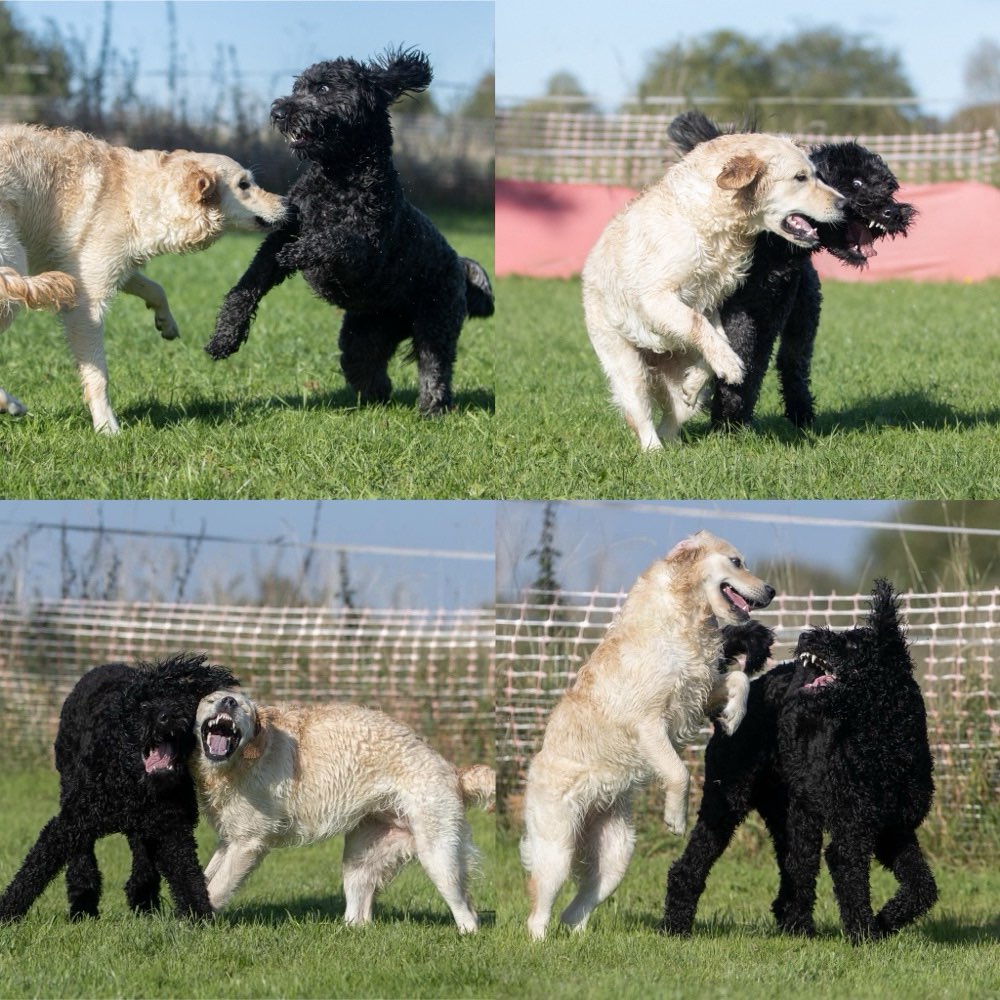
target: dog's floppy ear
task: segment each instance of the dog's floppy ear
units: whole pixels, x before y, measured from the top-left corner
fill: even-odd
[[[703,550],[702,541],[702,533],[698,532],[694,535],[684,539],[677,543],[666,556],[667,562],[681,563],[695,561]]]
[[[255,731],[253,739],[246,744],[241,752],[241,758],[252,762],[260,759],[265,751],[269,736],[269,729],[266,721],[257,710],[255,705],[254,709],[255,723]]]
[[[382,91],[390,103],[407,92],[415,93],[425,90],[432,80],[432,71],[428,57],[417,49],[388,49],[383,55],[372,61],[371,68],[374,81]]]
[[[217,178],[213,173],[200,166],[192,165],[188,168],[188,175],[184,183],[185,191],[193,202],[200,204],[214,204],[219,202],[220,196]]]
[[[765,162],[752,153],[736,155],[725,164],[721,172],[717,175],[716,183],[722,190],[742,191],[751,195],[765,173],[767,166]]]

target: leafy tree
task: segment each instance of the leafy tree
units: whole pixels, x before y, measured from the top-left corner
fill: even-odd
[[[867,576],[885,575],[903,589],[967,588],[986,588],[1000,584],[1000,541],[997,537],[940,533],[890,532],[882,530],[875,534],[865,560],[868,570]],[[972,501],[944,504],[934,501],[909,501],[899,509],[899,522],[997,529],[1000,525],[1000,501]]]
[[[738,121],[755,114],[761,126],[771,131],[797,131],[816,129],[830,132],[897,131],[909,128],[917,113],[890,105],[830,104],[830,98],[913,98],[913,91],[902,70],[899,56],[831,27],[802,31],[773,45],[731,29],[718,30],[690,41],[669,46],[653,56],[638,85],[640,102],[651,111],[657,106],[645,103],[653,96],[682,97],[688,106],[702,102],[707,113],[724,122]],[[765,103],[765,98],[781,98],[785,100]]]
[[[459,114],[466,118],[481,119],[491,122],[495,119],[495,74],[491,71],[481,77],[471,94],[460,107]]]
[[[593,113],[598,110],[596,103],[589,98],[579,80],[570,72],[562,70],[551,75],[546,84],[545,95],[541,98],[519,104],[517,110],[527,112],[550,112]]]
[[[6,4],[0,4],[0,96],[24,96],[51,100],[67,95],[71,73],[69,58],[64,48],[51,33],[49,39],[37,39],[19,26],[13,13]]]

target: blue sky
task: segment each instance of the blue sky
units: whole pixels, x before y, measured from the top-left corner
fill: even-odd
[[[336,583],[339,546],[417,550],[417,554],[347,551],[352,581],[363,603],[378,607],[474,608],[494,600],[494,502],[488,501],[333,501],[321,503],[317,542],[326,547],[316,552],[317,571]],[[34,523],[180,533],[216,535],[240,539],[240,543],[204,543],[195,566],[194,590],[214,579],[224,583],[237,575],[252,577],[258,569],[268,570],[280,555],[279,569],[292,574],[298,569],[302,549],[288,548],[283,552],[265,543],[270,540],[309,541],[317,505],[310,501],[5,501],[0,504],[0,555]],[[48,529],[31,536],[30,559],[21,563],[26,592],[58,596],[60,531]],[[183,542],[118,535],[119,549],[141,571],[152,558],[161,560],[168,580],[172,574],[165,546],[183,551]],[[69,534],[77,559],[91,545],[93,534]],[[148,597],[140,583],[129,596],[138,600]]]
[[[179,52],[183,67],[188,73],[189,96],[195,108],[207,95],[219,46],[234,46],[245,83],[258,91],[267,102],[289,91],[294,76],[315,61],[343,56],[366,58],[394,44],[423,48],[430,56],[441,103],[445,105],[456,96],[452,88],[472,88],[493,66],[493,2],[424,0],[387,0],[383,2],[281,2],[177,0],[175,4]],[[112,46],[124,54],[139,54],[141,93],[164,94],[167,63],[167,5],[159,0],[115,0],[112,6]],[[64,35],[82,40],[92,60],[100,44],[104,12],[103,2],[50,2],[43,0],[9,3],[23,25],[40,30],[51,19]]]
[[[889,51],[897,51],[911,85],[931,113],[947,115],[964,95],[962,71],[967,56],[982,37],[1000,43],[1000,3],[996,0],[867,0],[841,0],[836,4],[808,4],[795,0],[767,0],[763,3],[739,3],[722,0],[629,0],[617,4],[602,0],[498,0],[496,10],[497,98],[531,97],[543,91],[547,79],[557,70],[571,70],[588,92],[612,104],[633,93],[650,52],[724,27],[736,29],[752,37],[776,40],[803,29],[830,25]]]
[[[876,530],[861,522],[899,523],[898,501],[735,501],[696,500],[690,501],[560,502],[556,509],[558,576],[565,590],[627,590],[638,575],[654,560],[665,554],[676,542],[702,528],[724,538],[740,549],[752,569],[770,562],[800,561],[849,575],[847,583],[865,592],[880,568],[864,564],[865,549]],[[544,502],[526,501],[501,504],[498,514],[497,541],[497,590],[505,596],[533,582],[538,566],[527,554],[539,543]],[[853,581],[850,575],[857,572],[861,578]],[[810,518],[814,523],[798,523]]]

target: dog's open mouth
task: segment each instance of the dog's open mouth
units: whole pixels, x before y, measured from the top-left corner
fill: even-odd
[[[859,219],[853,219],[846,224],[845,243],[848,250],[851,254],[866,261],[871,257],[877,255],[873,242],[876,237],[886,235],[888,231],[886,227],[874,221],[869,222]]]
[[[815,654],[808,652],[798,654],[797,659],[802,663],[813,667],[821,672],[816,678],[802,687],[801,691],[817,691],[827,687],[836,682],[836,677],[830,672],[827,664]]]
[[[215,716],[206,720],[202,725],[201,732],[203,752],[208,759],[217,761],[226,760],[234,753],[240,744],[242,734],[231,716],[225,713],[220,713]]]
[[[738,617],[745,618],[749,618],[753,602],[750,601],[741,594],[729,583],[723,582],[720,588],[722,594],[729,604],[737,613]]]
[[[804,215],[797,213],[792,213],[784,218],[782,222],[782,229],[792,237],[794,241],[806,246],[816,246],[819,242],[819,235],[814,223]]]
[[[155,774],[174,771],[176,767],[175,750],[174,746],[168,742],[162,742],[144,751],[143,756],[144,771],[148,774]]]

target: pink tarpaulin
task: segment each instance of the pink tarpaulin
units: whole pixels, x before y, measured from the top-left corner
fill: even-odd
[[[908,237],[877,242],[877,255],[863,271],[843,266],[824,252],[813,258],[822,278],[852,281],[873,281],[902,278],[927,281],[976,281],[1000,275],[1000,189],[974,182],[902,185],[897,199],[914,204],[919,213]],[[496,270],[499,275],[516,274],[538,277],[567,277],[579,273],[587,254],[607,223],[636,193],[633,189],[587,184],[555,184],[498,180],[496,184]]]

